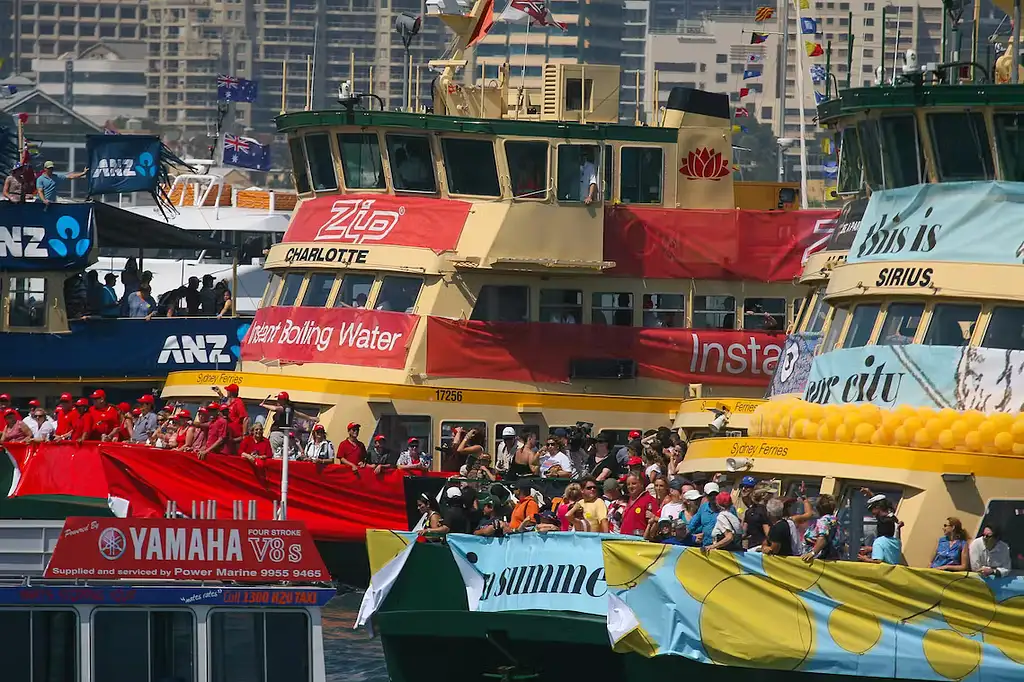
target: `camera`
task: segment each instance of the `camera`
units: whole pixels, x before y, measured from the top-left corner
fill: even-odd
[[[584,450],[590,447],[593,442],[592,432],[594,425],[593,423],[579,421],[573,426],[566,428],[566,435],[570,451]]]

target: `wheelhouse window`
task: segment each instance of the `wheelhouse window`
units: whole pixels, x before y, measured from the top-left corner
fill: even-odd
[[[633,293],[593,293],[592,298],[592,324],[616,326],[632,326],[633,320]]]
[[[295,305],[299,291],[302,285],[305,276],[304,273],[298,273],[294,272],[286,275],[284,279],[284,283],[279,297],[277,305],[282,306],[290,306]]]
[[[685,314],[686,298],[685,294],[644,294],[643,299],[643,326],[651,328],[684,328],[686,324]]]
[[[743,330],[784,331],[786,326],[786,316],[787,300],[783,298],[745,298],[744,305]]]
[[[3,679],[12,681],[73,682],[79,679],[78,670],[79,653],[77,644],[79,640],[79,627],[75,611],[70,609],[48,610],[34,609],[0,609],[0,637],[4,643],[3,666]]]
[[[505,141],[505,153],[511,180],[513,197],[517,199],[546,199],[549,184],[548,157],[549,146],[547,142],[539,141]]]
[[[210,682],[275,682],[279,680],[305,682],[311,679],[312,670],[310,656],[310,629],[307,613],[297,610],[264,611],[216,610],[211,612],[209,622]],[[122,676],[99,679],[135,679]]]
[[[868,119],[857,124],[857,128],[860,147],[863,152],[863,179],[869,188],[876,190],[884,188],[884,175],[881,152],[881,137],[877,119]]]
[[[334,307],[346,307],[365,308],[375,279],[373,275],[347,274],[343,276],[342,282],[334,303]]]
[[[735,329],[735,298],[731,296],[695,296],[693,300],[692,327],[696,329]]]
[[[270,277],[268,284],[260,304],[261,308],[272,304],[277,293],[280,288],[283,277],[279,274],[273,273]]]
[[[541,289],[540,294],[540,322],[575,324],[581,324],[583,308],[582,299],[582,290]]]
[[[376,310],[410,313],[414,311],[415,305],[423,283],[422,279],[413,277],[387,276],[383,280],[376,302]]]
[[[849,312],[847,308],[837,307],[833,311],[826,336],[821,346],[821,352],[828,352],[834,349],[839,339],[845,325]]]
[[[194,624],[191,612],[183,610],[154,611],[99,608],[92,615],[93,679],[100,680],[122,679],[143,682],[163,682],[167,680],[194,680],[195,642]]]
[[[895,116],[883,116],[879,122],[881,130],[885,188],[896,188],[920,184],[924,165],[923,156],[918,139],[917,125],[915,116],[911,114]]]
[[[624,203],[653,204],[662,203],[663,172],[664,168],[663,149],[654,147],[622,147],[620,153],[620,200]]]
[[[844,129],[840,135],[839,154],[839,167],[837,181],[837,193],[842,194],[857,194],[863,186],[863,161],[859,135],[856,127],[851,126]]]
[[[514,285],[483,285],[479,293],[470,318],[477,321],[496,322],[525,322],[529,320],[529,287]]]
[[[338,133],[337,138],[345,185],[351,189],[385,189],[386,185],[378,137],[375,133]]]
[[[558,146],[558,176],[557,189],[558,199],[563,202],[582,202],[592,194],[594,202],[601,198],[599,160],[600,147],[592,145],[580,145],[564,144]],[[597,186],[596,191],[592,186]]]
[[[995,137],[1002,173],[1002,180],[1007,181],[1024,181],[1024,114],[1016,112],[994,113],[993,118]]]
[[[293,178],[295,183],[296,189],[299,194],[310,192],[310,184],[307,166],[305,151],[302,138],[298,137],[294,137],[289,140],[289,145],[292,158]]]
[[[877,345],[904,345],[912,343],[918,329],[924,309],[924,303],[893,303],[888,305]]]
[[[430,193],[435,193],[437,189],[434,171],[435,166],[428,138],[424,136],[412,136],[387,134],[386,142],[393,183],[395,190]]]
[[[302,301],[302,306],[321,307],[325,306],[335,282],[335,275],[331,274],[317,273],[310,275]]]
[[[308,158],[312,188],[316,191],[337,190],[338,184],[328,133],[317,133],[304,136],[307,159]]]
[[[47,302],[46,279],[38,277],[11,277],[9,281],[8,304],[8,325],[12,327],[27,328],[44,327],[46,323]]]
[[[603,193],[605,201],[612,201],[613,173],[613,168],[614,154],[612,145],[604,145],[604,155],[602,161],[604,179],[603,186]]]
[[[823,287],[816,292],[813,304],[809,307],[805,325],[802,331],[809,333],[820,333],[824,325],[827,315],[829,309],[825,299],[825,288]]]
[[[844,338],[843,347],[848,348],[861,347],[867,345],[870,340],[881,308],[880,304],[861,304],[854,308],[849,327]]]
[[[974,332],[981,309],[981,305],[961,304],[935,304],[923,341],[924,345],[961,346],[968,344]]]
[[[992,311],[982,344],[983,347],[1008,350],[1024,350],[1024,308],[1004,306],[997,306]]]
[[[930,135],[934,148],[939,182],[957,181],[994,180],[993,162],[989,139],[984,119],[980,112],[959,112],[935,113],[927,115]]]
[[[475,139],[442,137],[441,142],[449,193],[454,194],[497,197],[501,195],[494,152],[493,140],[487,139]]]

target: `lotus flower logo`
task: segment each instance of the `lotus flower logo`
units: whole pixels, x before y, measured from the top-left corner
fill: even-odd
[[[682,162],[680,173],[690,179],[708,179],[716,181],[731,174],[728,163],[721,153],[710,148],[704,147],[689,152]]]

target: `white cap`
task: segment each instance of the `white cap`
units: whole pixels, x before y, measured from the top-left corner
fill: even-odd
[[[703,490],[705,495],[716,494],[720,492],[720,488],[718,484],[714,482],[710,482],[705,485]]]
[[[450,499],[461,498],[461,492],[460,488],[456,487],[449,487],[446,492],[446,497]]]
[[[510,426],[506,426],[502,431],[502,437],[513,437],[517,434],[514,428]]]
[[[887,502],[887,497],[883,494],[876,494],[867,501],[868,508],[869,507],[877,503],[883,502]]]
[[[695,501],[701,499],[702,496],[700,492],[694,489],[692,489],[683,493],[683,499],[689,501]]]

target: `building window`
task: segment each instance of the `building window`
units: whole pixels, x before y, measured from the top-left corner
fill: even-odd
[[[414,312],[417,299],[423,284],[422,279],[414,277],[392,276],[385,276],[376,300],[375,310],[410,313]]]
[[[761,119],[768,120],[772,119],[773,113],[773,106],[765,106],[761,108]]]
[[[341,286],[334,303],[334,307],[342,307],[365,308],[375,279],[374,275],[352,274],[344,274]]]
[[[395,190],[429,193],[436,193],[435,167],[428,138],[424,136],[412,136],[387,134],[386,139],[387,151]]]
[[[864,41],[867,42],[872,42],[874,41],[874,37],[873,33],[865,33],[864,36]]]
[[[540,293],[540,322],[575,324],[582,324],[582,292],[578,290],[542,289]]]
[[[489,139],[447,138],[443,136],[441,142],[449,193],[454,194],[498,197],[501,193],[498,179],[493,142]]]
[[[597,325],[620,326],[632,326],[633,312],[633,293],[592,293],[592,323]]]
[[[643,299],[643,326],[651,328],[682,328],[686,327],[685,312],[686,296],[682,294],[644,294]]]
[[[727,63],[729,57],[725,54],[716,54],[716,63],[721,64]]]
[[[620,198],[623,203],[657,204],[662,201],[662,178],[664,169],[663,152],[661,148],[647,147],[622,147],[620,154]]]
[[[863,25],[866,26],[874,26],[874,18],[866,17],[863,20]]]
[[[322,191],[337,190],[338,184],[328,134],[323,132],[304,136],[307,160],[309,165],[313,191]]]
[[[483,285],[477,297],[470,319],[475,321],[496,322],[529,322],[529,287],[516,285]]]
[[[539,141],[527,141],[523,142],[508,141],[504,143],[507,163],[511,177],[513,197],[519,199],[546,199],[549,182],[548,163],[548,154],[549,146],[547,142]]]
[[[375,133],[339,133],[337,137],[344,179],[346,186],[353,189],[382,189],[386,187],[378,138]]]
[[[864,6],[864,10],[867,11],[874,11],[875,9],[875,3],[871,2],[872,3],[865,3]]]
[[[716,83],[727,83],[728,75],[724,73],[716,73],[715,78]]]
[[[735,329],[735,298],[731,296],[695,296],[693,300],[692,327],[696,329]]]

